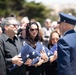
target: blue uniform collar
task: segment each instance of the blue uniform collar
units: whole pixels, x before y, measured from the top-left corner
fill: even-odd
[[[64,36],[71,33],[75,33],[74,29],[70,30],[69,30],[64,33]]]

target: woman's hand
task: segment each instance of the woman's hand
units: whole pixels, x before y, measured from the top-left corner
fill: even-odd
[[[43,62],[47,62],[48,61],[48,57],[46,53],[47,52],[41,51],[41,58],[45,61]]]
[[[50,62],[52,62],[56,60],[58,55],[57,54],[57,50],[56,52],[55,50],[54,55],[50,56]]]
[[[42,65],[42,64],[44,61],[44,60],[40,58],[38,63],[34,64],[35,67]]]
[[[28,58],[24,64],[30,66],[31,66],[31,64],[33,60],[29,58]]]

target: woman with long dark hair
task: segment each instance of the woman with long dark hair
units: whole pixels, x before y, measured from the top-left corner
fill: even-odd
[[[37,42],[42,42],[42,38],[39,33],[39,27],[37,23],[35,22],[32,22],[28,23],[28,24],[26,28],[26,43],[30,45],[35,51],[36,47]],[[42,52],[43,57],[39,59],[39,62],[33,66],[27,66],[27,70],[29,71],[29,75],[40,75],[42,72],[42,62],[43,64],[44,60],[48,60],[48,58],[45,52]],[[27,64],[30,65],[30,63]]]

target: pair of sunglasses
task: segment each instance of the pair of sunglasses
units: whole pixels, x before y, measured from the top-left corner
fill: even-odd
[[[38,31],[38,29],[36,28],[34,29],[28,29],[31,31],[35,31],[33,30]]]

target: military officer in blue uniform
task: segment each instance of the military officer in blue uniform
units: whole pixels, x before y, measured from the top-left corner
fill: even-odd
[[[76,17],[75,17],[72,15],[66,14],[62,12],[59,13],[60,19],[59,23],[60,25],[59,24],[60,31],[63,37],[58,41],[58,75],[76,75],[76,32],[74,31],[74,27],[76,23]]]

